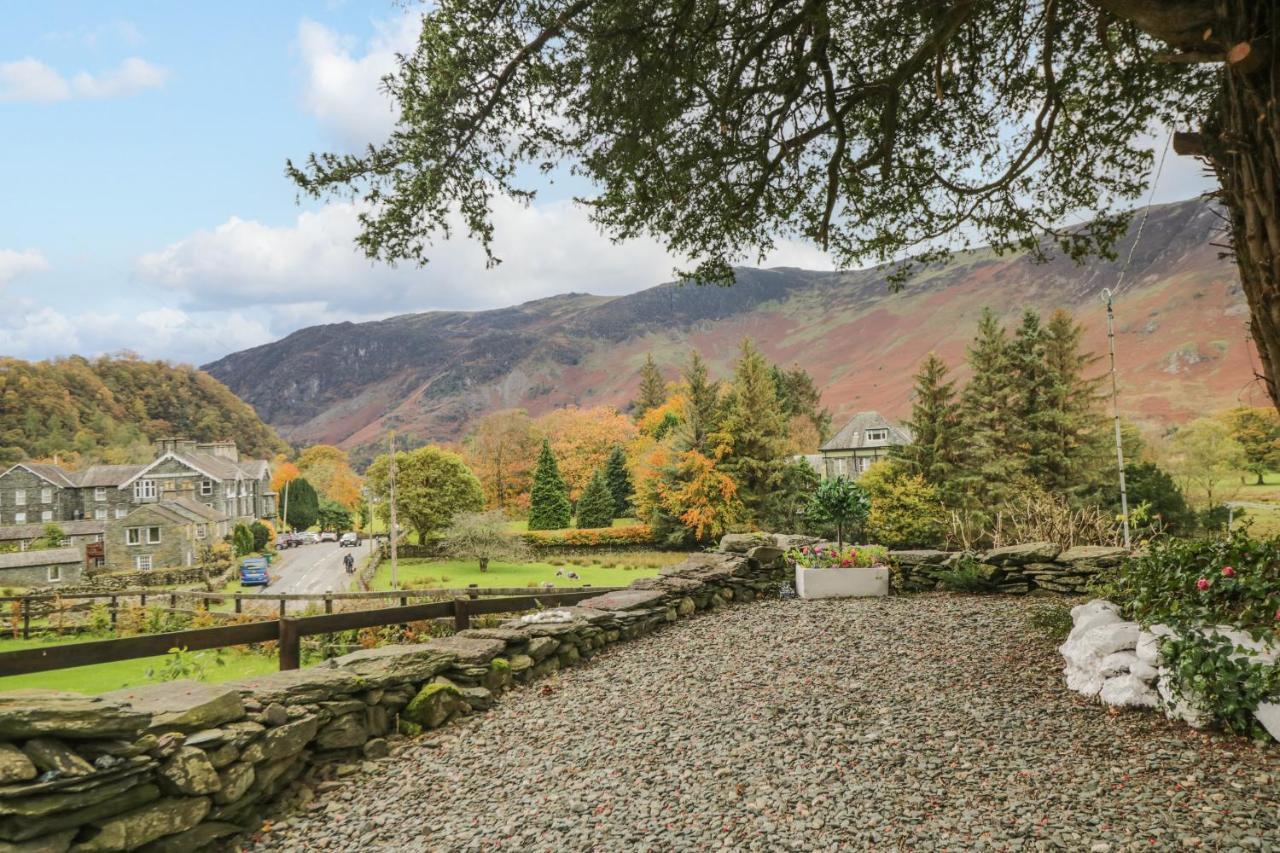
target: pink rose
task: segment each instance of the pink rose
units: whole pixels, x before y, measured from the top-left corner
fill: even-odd
[[[1280,621],[1280,609],[1277,609],[1275,617],[1277,621]]]
[[[1221,574],[1225,577],[1233,577],[1235,574],[1235,570],[1230,566],[1224,566],[1221,571]]]
[[[1203,591],[1208,589],[1210,585],[1210,581],[1203,577],[1197,580],[1196,585],[1197,589]]]
[[[804,546],[800,549],[802,554],[806,554],[810,553],[810,550],[808,546]]]

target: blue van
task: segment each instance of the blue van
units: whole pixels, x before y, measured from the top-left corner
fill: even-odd
[[[240,581],[242,586],[267,586],[270,582],[268,571],[268,561],[262,557],[249,557],[241,561],[240,568]]]

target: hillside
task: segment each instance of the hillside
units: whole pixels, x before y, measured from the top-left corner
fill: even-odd
[[[5,464],[24,458],[59,457],[73,465],[78,461],[140,462],[151,458],[150,441],[162,436],[177,435],[202,440],[234,438],[242,453],[262,458],[286,448],[283,442],[246,404],[210,375],[190,367],[126,355],[88,360],[80,356],[33,363],[13,358],[0,358],[0,463]]]
[[[1039,265],[1027,257],[979,251],[920,272],[899,293],[891,293],[882,268],[850,272],[742,269],[731,289],[666,284],[616,298],[570,294],[494,311],[416,313],[363,324],[346,323],[305,328],[277,342],[227,356],[205,367],[293,441],[332,441],[353,449],[371,443],[388,426],[425,440],[457,439],[475,417],[492,409],[523,406],[535,414],[565,404],[625,406],[633,396],[643,355],[651,351],[671,376],[692,345],[723,375],[742,336],[752,336],[773,361],[807,367],[824,391],[824,401],[838,417],[871,407],[895,418],[908,413],[912,372],[930,349],[958,367],[983,305],[1012,319],[1026,308],[1067,308],[1086,326],[1086,346],[1105,353],[1105,319],[1099,291],[1115,285],[1120,263],[1099,259],[1081,267],[1061,257]],[[1233,266],[1210,244],[1220,232],[1220,219],[1203,202],[1191,201],[1153,208],[1116,309],[1123,410],[1132,418],[1154,424],[1173,422],[1245,401],[1263,403],[1264,393],[1253,381],[1246,309]]]

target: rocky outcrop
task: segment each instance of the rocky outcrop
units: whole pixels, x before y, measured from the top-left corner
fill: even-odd
[[[0,851],[196,851],[221,844],[226,837],[256,828],[261,810],[306,775],[388,755],[388,739],[416,735],[493,705],[508,689],[591,659],[610,644],[640,637],[681,618],[777,592],[783,573],[782,552],[773,536],[760,535],[735,552],[698,554],[626,589],[583,601],[577,606],[533,613],[492,628],[477,628],[417,645],[383,647],[354,652],[320,666],[217,685],[180,681],[127,689],[95,698],[40,690],[0,694]]]
[[[901,592],[925,591],[942,588],[941,573],[954,569],[961,560],[970,559],[978,570],[999,592],[1019,594],[1040,590],[1061,593],[1082,593],[1100,570],[1117,564],[1130,554],[1123,548],[1096,546],[1079,546],[1063,549],[1049,542],[1035,542],[992,549],[984,552],[951,552],[935,550],[906,550],[889,552],[894,569],[892,579],[894,590]]]

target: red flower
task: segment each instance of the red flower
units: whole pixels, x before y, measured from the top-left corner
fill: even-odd
[[[1203,591],[1208,589],[1210,585],[1210,581],[1204,577],[1198,579],[1196,583],[1197,589]]]
[[[848,559],[846,559],[841,562],[841,567],[852,567],[852,562]]]
[[[1277,609],[1275,617],[1277,621],[1280,621],[1280,609]]]
[[[807,554],[811,551],[810,550],[808,546],[804,546],[800,549],[802,554]]]
[[[1224,566],[1221,571],[1221,574],[1225,577],[1233,577],[1235,574],[1235,570],[1230,566]]]

